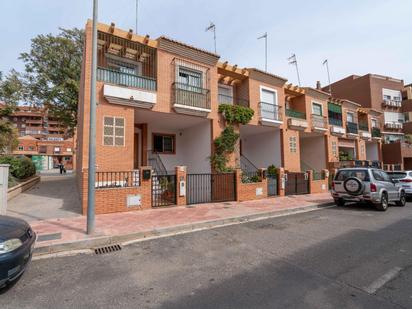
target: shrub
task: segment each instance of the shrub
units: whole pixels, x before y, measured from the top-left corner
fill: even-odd
[[[218,111],[223,114],[226,120],[229,124],[233,124],[235,123],[244,125],[250,122],[254,114],[254,110],[248,107],[243,107],[245,106],[226,104],[220,104],[219,107]]]
[[[267,175],[270,176],[274,177],[277,176],[277,171],[276,166],[272,164],[273,165],[268,166],[267,171]]]
[[[18,179],[18,180],[22,180],[34,175],[36,173],[36,169],[34,163],[29,158],[25,157],[2,156],[1,158],[0,156],[0,164],[8,164],[10,165],[9,170],[9,182],[14,182],[10,179],[10,175],[11,176]]]

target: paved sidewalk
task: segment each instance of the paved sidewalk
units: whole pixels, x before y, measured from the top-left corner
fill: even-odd
[[[175,233],[188,231],[255,219],[279,215],[286,213],[315,209],[319,206],[325,206],[333,201],[329,193],[270,198],[258,201],[254,201],[219,203],[146,210],[100,215],[96,215],[96,233],[92,236],[86,235],[86,217],[63,218],[32,222],[32,226],[39,238],[36,244],[35,254],[44,254],[70,250],[90,248],[154,236],[167,235]]]

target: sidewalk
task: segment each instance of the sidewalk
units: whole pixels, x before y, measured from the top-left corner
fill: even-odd
[[[313,210],[323,206],[330,205],[333,201],[329,193],[279,197],[256,201],[234,202],[205,204],[138,211],[99,215],[96,216],[96,233],[92,236],[86,235],[86,216],[54,219],[32,222],[32,227],[38,236],[34,254],[38,255],[71,250],[93,248],[110,244],[156,236],[167,235],[204,228],[210,228],[216,226],[291,213],[307,210]]]

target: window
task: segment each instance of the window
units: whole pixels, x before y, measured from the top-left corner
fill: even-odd
[[[277,95],[275,91],[271,91],[267,89],[261,88],[261,102],[268,103],[268,104],[277,105]]]
[[[339,181],[343,181],[350,177],[356,177],[360,179],[362,181],[369,181],[369,175],[367,170],[363,170],[358,169],[354,170],[342,170],[338,171],[337,176],[336,174],[335,180]]]
[[[121,61],[112,59],[108,59],[108,67],[112,69],[120,72],[123,73],[135,75],[142,75],[142,70],[141,63],[128,63]]]
[[[33,146],[29,146],[28,149],[30,151],[34,151],[34,147]]]
[[[47,153],[47,146],[40,146],[39,149],[39,153]]]
[[[289,149],[290,153],[296,153],[297,151],[297,138],[295,137],[289,137]]]
[[[362,144],[361,147],[360,151],[362,156],[365,155],[365,145]]]
[[[125,124],[124,118],[114,117],[104,117],[104,125],[103,138],[103,142],[105,146],[124,146]]]
[[[66,150],[67,152],[71,152],[73,150],[71,148],[67,148]]]
[[[157,153],[168,154],[175,154],[175,135],[167,134],[165,134],[153,133],[153,151]]]
[[[320,116],[322,116],[322,105],[318,103],[312,103],[312,114]]]
[[[389,176],[385,172],[377,170],[372,170],[372,173],[375,179],[375,180],[380,181],[391,182],[391,180]]]
[[[354,122],[354,113],[352,112],[347,112],[347,122],[355,123]]]
[[[371,119],[371,127],[373,128],[377,128],[378,127],[377,120],[375,119]]]
[[[21,151],[23,151],[24,150],[24,146],[18,146],[18,150]]]
[[[190,91],[199,92],[201,91],[202,85],[202,72],[193,70],[183,67],[179,67],[179,71],[178,78],[179,88]]]
[[[219,103],[222,104],[233,104],[233,90],[232,86],[223,85],[219,85],[218,87]]]
[[[54,147],[54,153],[60,153],[60,147]]]

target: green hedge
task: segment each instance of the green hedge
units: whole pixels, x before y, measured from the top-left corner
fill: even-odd
[[[13,177],[19,180],[23,180],[29,177],[34,175],[36,173],[36,169],[34,164],[30,158],[24,157],[5,156],[1,156],[0,159],[0,164],[8,164],[10,165],[9,170],[9,183],[12,176]]]

